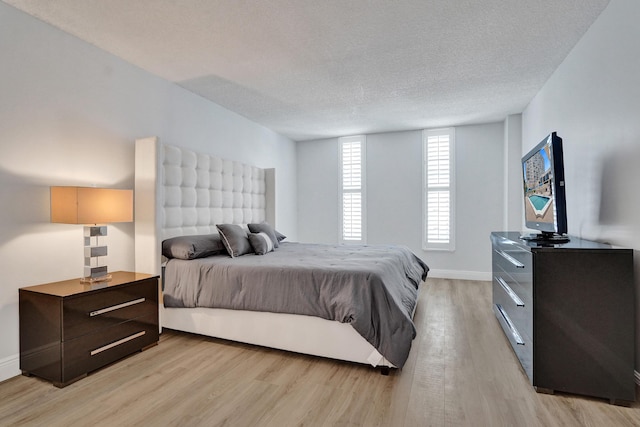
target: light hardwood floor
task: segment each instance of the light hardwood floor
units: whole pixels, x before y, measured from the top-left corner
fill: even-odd
[[[109,366],[61,390],[39,379],[19,376],[0,383],[0,425],[69,426],[99,425],[110,426],[147,425],[218,426],[556,426],[640,426],[640,404],[628,408],[613,406],[603,400],[571,395],[538,395],[529,384],[500,329],[491,309],[489,282],[429,279],[422,290],[415,318],[418,332],[406,366],[386,377],[369,367],[251,346],[171,331],[163,332],[159,345]]]

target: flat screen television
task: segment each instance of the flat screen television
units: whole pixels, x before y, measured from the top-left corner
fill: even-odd
[[[541,233],[522,235],[522,239],[546,242],[560,243],[568,241],[566,205],[564,172],[562,139],[554,131],[544,139],[522,158],[523,181],[525,224],[527,228],[537,230]]]

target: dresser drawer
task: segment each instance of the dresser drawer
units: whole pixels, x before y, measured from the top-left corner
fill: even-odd
[[[499,247],[494,247],[492,256],[493,260],[493,266],[494,270],[498,269],[507,273],[528,295],[532,296],[532,267],[533,261],[531,253],[520,249],[514,246],[510,247],[506,245],[502,245]]]
[[[533,295],[532,282],[530,278],[527,278],[521,275],[515,274],[516,278],[513,277],[513,273],[509,273],[505,271],[499,266],[494,265],[493,274],[494,279],[500,277],[519,298],[526,302],[532,301]]]
[[[84,294],[71,298],[64,299],[63,308],[63,332],[62,341],[66,341],[113,326],[131,319],[147,315],[158,314],[157,279],[150,279],[144,281],[97,292]]]
[[[158,329],[157,316],[152,314],[121,323],[102,330],[98,333],[86,335],[62,343],[62,351],[65,362],[62,374],[62,383],[66,383],[74,379],[152,344],[158,342]]]
[[[493,247],[493,261],[500,266],[506,271],[510,273],[515,272],[517,273],[522,272],[527,272],[531,273],[532,260],[532,256],[530,252],[521,249],[516,246],[501,245]]]
[[[495,274],[493,280],[493,303],[501,306],[504,313],[506,313],[512,324],[523,338],[531,338],[533,335],[533,313],[532,298],[524,293],[512,279],[505,275]]]
[[[532,338],[525,335],[515,327],[512,320],[501,305],[494,303],[493,308],[497,319],[501,326],[523,369],[532,383],[533,380],[533,343]]]

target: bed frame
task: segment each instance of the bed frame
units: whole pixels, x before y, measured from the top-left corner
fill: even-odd
[[[275,169],[263,169],[160,143],[157,137],[136,140],[135,152],[135,271],[161,275],[162,256],[161,243],[165,239],[181,235],[209,234],[217,233],[216,223],[257,223],[265,220],[275,227]],[[167,328],[284,350],[383,367],[383,373],[394,366],[348,324],[310,316],[264,312],[203,308],[165,308],[161,306],[160,315],[161,328]]]

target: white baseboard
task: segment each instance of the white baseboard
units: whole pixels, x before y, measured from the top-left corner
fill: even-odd
[[[492,272],[467,271],[453,270],[449,270],[431,269],[428,274],[428,277],[437,278],[453,279],[462,280],[469,280],[492,281]]]
[[[21,374],[19,367],[19,355],[17,354],[0,360],[0,381],[3,381],[13,377]]]

